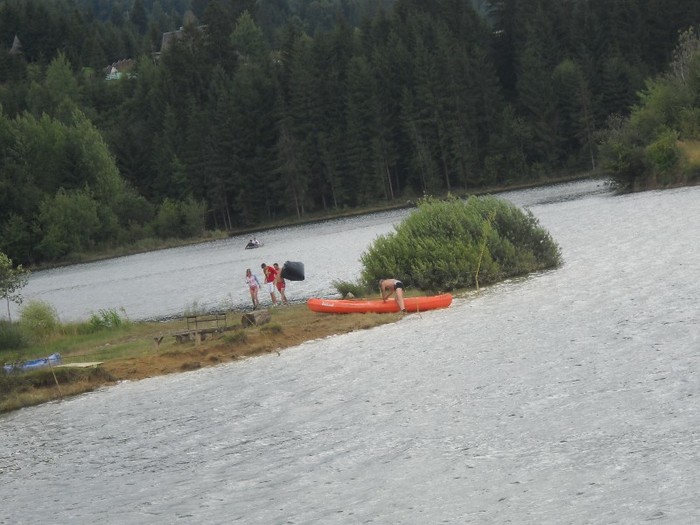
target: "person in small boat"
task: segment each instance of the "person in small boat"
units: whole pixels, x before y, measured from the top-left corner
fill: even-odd
[[[383,279],[379,281],[379,286],[383,301],[385,301],[393,294],[395,294],[395,299],[399,307],[400,311],[405,313],[406,311],[404,300],[404,285],[400,280],[394,279]]]
[[[258,292],[260,287],[260,283],[257,277],[252,273],[250,269],[246,269],[246,283],[248,284],[251,297],[253,304],[254,311],[259,305]]]

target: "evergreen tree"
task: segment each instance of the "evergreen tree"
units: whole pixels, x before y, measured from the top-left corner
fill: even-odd
[[[556,128],[557,123],[556,96],[552,82],[552,72],[558,58],[554,55],[556,47],[552,38],[550,22],[543,10],[538,8],[534,19],[529,23],[526,42],[519,60],[519,70],[517,88],[519,105],[531,127],[533,142],[530,146],[529,161],[540,165],[542,169],[547,170],[555,166],[559,152],[559,139]]]
[[[232,168],[236,163],[236,152],[233,146],[236,140],[232,123],[234,102],[233,97],[233,86],[223,69],[217,66],[214,71],[205,113],[209,122],[209,130],[205,138],[205,158],[206,174],[208,181],[206,192],[204,196],[210,204],[213,224],[218,229],[232,229],[234,223],[231,211],[231,194],[235,194],[236,182]]]
[[[489,0],[489,11],[493,20],[495,63],[504,90],[513,100],[515,96],[518,70],[516,66],[518,52],[525,40],[523,29],[528,18],[524,12],[532,2],[520,0]]]
[[[350,95],[347,81],[349,65],[354,54],[360,51],[353,31],[345,24],[339,23],[334,31],[317,35],[313,42],[311,71],[315,79],[314,85],[315,97],[313,110],[310,115],[313,125],[312,164],[309,183],[314,204],[325,209],[331,206],[346,206],[356,201],[356,191],[348,188],[357,188],[355,178],[359,175],[345,162],[349,140],[347,122],[347,107]]]
[[[148,27],[148,20],[146,10],[144,5],[143,0],[134,0],[133,4],[129,12],[129,19],[130,23],[134,25],[139,33],[139,34],[144,35]]]
[[[289,61],[289,70],[288,99],[283,107],[286,113],[280,117],[281,133],[285,134],[278,145],[278,149],[285,153],[283,165],[287,167],[286,173],[289,178],[285,179],[288,190],[293,199],[295,211],[298,216],[304,215],[307,203],[308,193],[315,157],[316,136],[314,126],[315,120],[320,114],[315,81],[316,75],[312,68],[314,62],[312,52],[312,40],[303,33],[295,39]],[[293,166],[297,169],[294,173],[288,170]],[[293,152],[288,149],[294,147]]]
[[[412,76],[412,62],[408,50],[396,31],[390,28],[385,41],[378,42],[372,50],[372,64],[377,86],[376,92],[377,106],[378,146],[386,179],[386,187],[391,200],[404,189],[409,164],[399,152],[408,150],[410,141],[401,122],[401,107],[402,92]],[[372,32],[381,31],[376,26]]]
[[[588,163],[582,166],[592,169],[596,169],[595,154],[595,134],[596,128],[593,110],[593,103],[592,94],[585,76],[580,66],[572,60],[565,60],[555,69],[553,77],[558,98],[558,133],[562,138],[562,145],[573,166],[582,165],[576,158],[586,158]]]
[[[666,70],[679,33],[700,16],[700,3],[693,0],[593,0],[566,2],[551,0],[433,0],[332,0],[316,2],[233,0],[58,0],[7,0],[0,3],[0,29],[7,53],[0,53],[0,245],[21,261],[61,254],[60,243],[45,241],[41,252],[36,251],[39,242],[60,238],[37,221],[42,201],[74,210],[76,202],[97,204],[97,228],[83,246],[89,248],[114,239],[139,238],[158,206],[158,232],[196,231],[203,201],[209,213],[209,226],[229,228],[327,208],[351,206],[411,194],[462,190],[514,180],[549,171],[595,168],[594,138],[612,113],[634,114],[632,130],[619,126],[625,170],[632,172],[653,157],[658,169],[672,150],[674,130],[658,134],[658,126],[679,127],[679,137],[700,136],[698,110],[685,100],[695,79],[693,61],[674,64],[671,75],[684,77],[688,85],[645,83],[646,76]],[[127,58],[137,59],[137,67],[118,81],[105,81],[103,70],[110,63]],[[161,49],[164,32],[169,32],[170,44]],[[639,103],[650,104],[644,111],[634,111]],[[642,139],[652,141],[647,152]]]
[[[33,82],[28,95],[28,102],[33,114],[38,117],[45,113],[65,122],[69,122],[73,113],[78,107],[80,100],[79,86],[66,57],[63,53],[59,53],[46,70],[46,74],[43,82]]]
[[[236,51],[235,44],[232,40],[232,33],[235,23],[235,19],[232,14],[230,7],[226,7],[218,0],[212,0],[207,6],[202,17],[202,22],[206,28],[206,55],[208,60],[212,61],[213,65],[221,67],[226,71],[233,71],[236,66]],[[253,24],[253,20],[247,14],[251,24]],[[238,23],[239,27],[241,23],[239,19]]]
[[[350,62],[348,70],[347,87],[348,98],[347,109],[346,156],[347,166],[347,183],[352,184],[356,189],[356,204],[364,205],[375,201],[380,197],[386,199],[390,196],[388,189],[384,184],[381,162],[378,153],[378,139],[376,131],[377,106],[374,95],[375,90],[369,65],[364,57],[356,56]]]

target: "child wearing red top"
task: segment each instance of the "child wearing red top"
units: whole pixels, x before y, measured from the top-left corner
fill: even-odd
[[[261,266],[265,276],[265,282],[268,287],[273,305],[276,305],[275,286],[275,282],[277,275],[277,271],[274,267],[266,265],[265,263],[262,263]]]

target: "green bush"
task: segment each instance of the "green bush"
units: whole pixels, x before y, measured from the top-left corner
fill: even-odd
[[[337,290],[339,294],[343,297],[350,293],[357,298],[363,297],[367,295],[368,291],[366,287],[360,284],[346,281],[339,280],[335,280],[331,283]]]
[[[629,120],[630,126],[644,138],[644,142],[648,142],[654,139],[660,129],[667,127],[676,127],[680,121],[682,109],[694,106],[693,100],[694,96],[684,83],[668,77],[658,77],[646,81],[646,87],[639,93],[640,103],[633,107]]]
[[[153,220],[155,213],[154,206],[146,199],[132,190],[128,190],[118,196],[115,203],[115,212],[122,227],[132,227],[136,225],[142,226]]]
[[[169,199],[165,199],[152,223],[153,228],[158,237],[163,238],[185,238],[200,235],[204,229],[206,216],[206,205],[202,202],[191,199],[184,201],[174,201]]]
[[[446,201],[424,200],[417,210],[396,227],[396,232],[379,237],[361,257],[362,265],[361,284],[370,288],[381,278],[394,277],[402,280],[406,285],[425,290],[447,290],[491,283],[510,277],[557,266],[562,262],[559,248],[530,212],[525,212],[508,202],[491,197],[471,197],[466,201],[451,199]]]
[[[101,225],[98,211],[99,205],[88,191],[83,190],[67,191],[60,189],[55,196],[45,199],[40,206],[39,220],[42,234],[42,238],[37,247],[37,251],[46,259],[58,259],[72,252],[78,252],[90,249],[94,244],[96,237]]]
[[[17,350],[26,347],[28,344],[24,335],[19,325],[5,320],[0,320],[0,353],[10,350]]]
[[[691,107],[689,108],[683,108],[679,115],[679,125],[681,136],[685,139],[691,139],[696,140],[700,139],[700,108],[696,107]]]
[[[176,202],[166,198],[159,209],[156,217],[153,222],[154,230],[159,237],[164,238],[179,237],[181,232],[180,229],[180,216],[178,212],[178,206]]]
[[[625,189],[634,188],[645,175],[648,169],[646,156],[644,150],[642,137],[637,129],[629,125],[629,121],[618,115],[614,115],[608,118],[608,129],[601,133],[602,141],[599,150],[602,166],[605,172],[612,176],[615,184],[620,188]]]
[[[674,172],[677,171],[680,154],[680,150],[678,146],[678,137],[675,131],[665,128],[660,132],[655,141],[646,146],[645,151],[651,171],[659,183],[664,184],[672,181],[674,177]]]
[[[205,228],[207,207],[203,201],[197,201],[193,199],[189,199],[180,203],[179,209],[182,220],[182,237],[194,237],[202,234]]]
[[[87,324],[89,333],[94,333],[103,330],[115,329],[122,326],[126,323],[115,309],[102,309],[97,312],[92,314]]]
[[[53,306],[46,302],[38,300],[32,300],[23,307],[20,313],[20,327],[29,339],[40,341],[58,333],[61,327],[56,310]]]

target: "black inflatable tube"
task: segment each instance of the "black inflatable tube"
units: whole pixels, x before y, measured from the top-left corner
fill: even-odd
[[[302,281],[305,279],[304,270],[304,264],[301,262],[286,261],[282,267],[281,272],[281,277],[286,280],[293,281]]]

